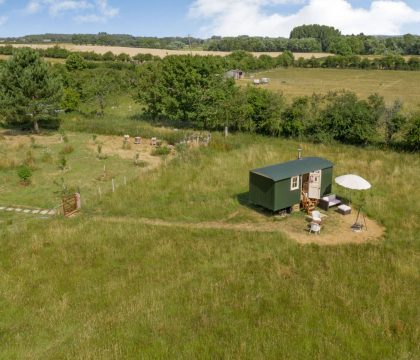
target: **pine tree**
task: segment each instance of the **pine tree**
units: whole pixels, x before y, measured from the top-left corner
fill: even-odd
[[[0,112],[7,124],[24,126],[29,125],[33,126],[35,132],[39,132],[39,120],[50,120],[56,117],[56,113],[60,103],[62,91],[60,80],[52,75],[48,65],[43,61],[35,50],[29,49],[23,49],[16,52],[11,59],[7,61],[3,69],[0,73]]]

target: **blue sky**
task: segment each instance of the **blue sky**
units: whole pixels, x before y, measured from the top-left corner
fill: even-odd
[[[245,35],[286,36],[294,26],[306,23],[320,23],[334,26],[346,33],[386,34],[395,35],[409,32],[420,34],[420,0],[155,0],[150,1],[140,0],[136,1],[128,0],[0,0],[0,36],[17,36],[50,32],[57,33],[96,33],[102,31],[110,33],[123,33],[147,36],[193,35],[203,37],[214,35]]]

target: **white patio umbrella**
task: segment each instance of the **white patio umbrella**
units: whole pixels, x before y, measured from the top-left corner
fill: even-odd
[[[371,184],[363,178],[357,175],[351,174],[346,174],[348,175],[343,175],[336,178],[335,181],[338,185],[348,189],[361,191],[362,190],[367,190],[371,188]],[[357,216],[355,224],[351,227],[355,230],[357,229],[361,230],[362,226],[358,223],[361,207],[359,207]],[[366,231],[367,229],[366,222],[363,214],[362,214],[365,225]]]
[[[343,187],[353,190],[367,190],[371,188],[371,184],[363,178],[357,175],[351,174],[347,174],[349,175],[343,175],[336,178],[335,181],[337,184]]]

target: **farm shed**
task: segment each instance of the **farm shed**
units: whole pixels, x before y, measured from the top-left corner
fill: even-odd
[[[241,70],[235,69],[236,70],[231,70],[226,73],[226,77],[235,79],[236,80],[243,79],[245,77],[245,73]]]
[[[317,157],[307,157],[250,171],[249,184],[249,199],[251,203],[265,208],[274,212],[298,206],[304,196],[314,199],[319,199],[324,196],[330,194],[332,189],[333,169],[333,163],[325,159]]]

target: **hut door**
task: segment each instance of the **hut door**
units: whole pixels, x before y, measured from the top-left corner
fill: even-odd
[[[320,170],[309,173],[309,186],[308,197],[312,199],[320,199],[321,181],[321,170]]]

